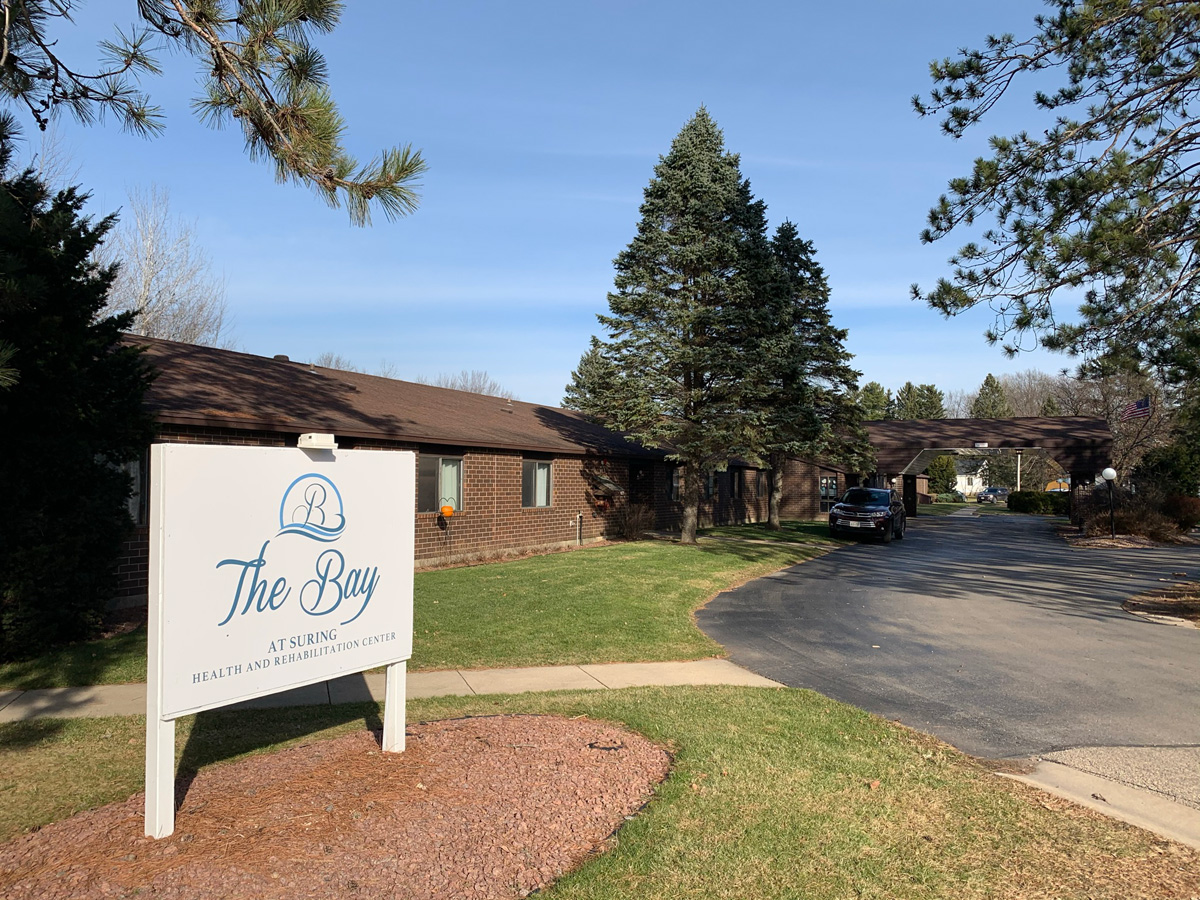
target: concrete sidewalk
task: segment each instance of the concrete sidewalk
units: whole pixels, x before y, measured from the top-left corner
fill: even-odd
[[[535,691],[612,689],[636,686],[706,685],[783,686],[720,658],[683,662],[636,663],[474,670],[456,670],[410,673],[407,678],[407,696],[411,698],[485,694],[513,694]],[[143,683],[85,687],[0,691],[0,722],[22,721],[45,717],[65,718],[136,715],[146,713],[146,687]],[[352,675],[260,698],[228,708],[265,708],[381,701],[384,697],[384,673]]]

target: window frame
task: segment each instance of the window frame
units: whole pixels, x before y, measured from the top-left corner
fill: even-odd
[[[730,489],[731,499],[736,500],[744,499],[746,491],[746,468],[742,467],[732,467],[729,469],[730,477]]]
[[[533,458],[522,458],[522,476],[521,509],[546,509],[553,507],[553,460]],[[545,503],[538,503],[536,473],[540,467],[545,467],[546,474]],[[535,501],[531,504],[525,503],[528,494]],[[534,480],[531,489],[528,481],[532,472]]]
[[[456,515],[463,511],[464,476],[464,456],[456,454],[419,453],[417,469],[417,513],[440,513],[442,506],[451,505]],[[435,485],[434,490],[435,502],[431,509],[423,506],[421,484],[422,477],[421,470],[427,460],[431,461],[434,468]],[[444,493],[443,474],[445,461],[457,463],[457,482],[456,486],[457,496],[449,496]]]
[[[819,512],[828,512],[839,500],[839,478],[836,472],[831,475],[822,474],[818,476],[818,488]],[[832,484],[832,492],[828,489]]]

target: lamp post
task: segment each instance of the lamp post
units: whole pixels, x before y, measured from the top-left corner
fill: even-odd
[[[1109,467],[1102,471],[1102,476],[1107,483],[1108,488],[1110,511],[1110,531],[1111,537],[1115,538],[1115,517],[1114,506],[1113,483],[1116,477],[1116,472],[1113,468]]]
[[[1021,492],[1021,467],[1023,450],[1019,449],[1016,452],[1017,461],[1016,478],[1016,488],[1017,492]]]

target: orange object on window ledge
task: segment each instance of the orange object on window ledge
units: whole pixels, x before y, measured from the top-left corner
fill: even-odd
[[[448,518],[452,517],[455,508],[451,505],[443,505],[440,510],[441,516]]]

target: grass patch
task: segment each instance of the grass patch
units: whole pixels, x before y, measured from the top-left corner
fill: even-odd
[[[816,543],[839,539],[830,539],[827,521],[783,521],[779,531],[773,531],[764,523],[759,523],[734,526],[718,526],[700,529],[698,533],[703,536],[712,536],[726,539],[733,538],[744,540],[781,542],[788,543]]]
[[[413,670],[692,659],[720,655],[722,648],[698,631],[690,614],[713,593],[826,552],[836,544],[821,540],[814,523],[789,523],[786,537],[769,544],[756,540],[707,541],[695,547],[660,541],[626,543],[527,558],[516,561],[419,573],[415,577]],[[68,646],[39,657],[0,665],[0,688],[29,689],[145,681],[146,633],[144,628],[130,634]],[[726,530],[727,537],[745,529]]]
[[[408,703],[412,721],[473,714],[536,713],[591,717],[620,722],[672,748],[676,769],[647,808],[620,831],[612,850],[559,881],[547,894],[560,900],[702,897],[711,898],[972,898],[1033,896],[1115,898],[1190,896],[1200,891],[1200,855],[996,776],[940,742],[809,692],[779,689],[715,688],[640,688],[618,691],[421,700]],[[0,725],[0,840],[90,806],[123,799],[141,788],[143,723],[140,717]],[[362,726],[364,716],[374,725],[378,714],[373,706],[210,713],[180,721],[178,745],[184,774],[205,765]]]
[[[144,626],[128,632],[105,638],[63,646],[31,659],[0,663],[0,688],[24,690],[42,688],[144,682],[146,675],[146,630]]]
[[[833,544],[810,541],[772,544],[740,541],[707,541],[692,547],[661,541],[636,542],[530,558],[514,562],[417,574],[414,654],[409,666],[415,670],[695,659],[721,654],[722,648],[697,629],[690,614],[715,592],[826,552]]]

